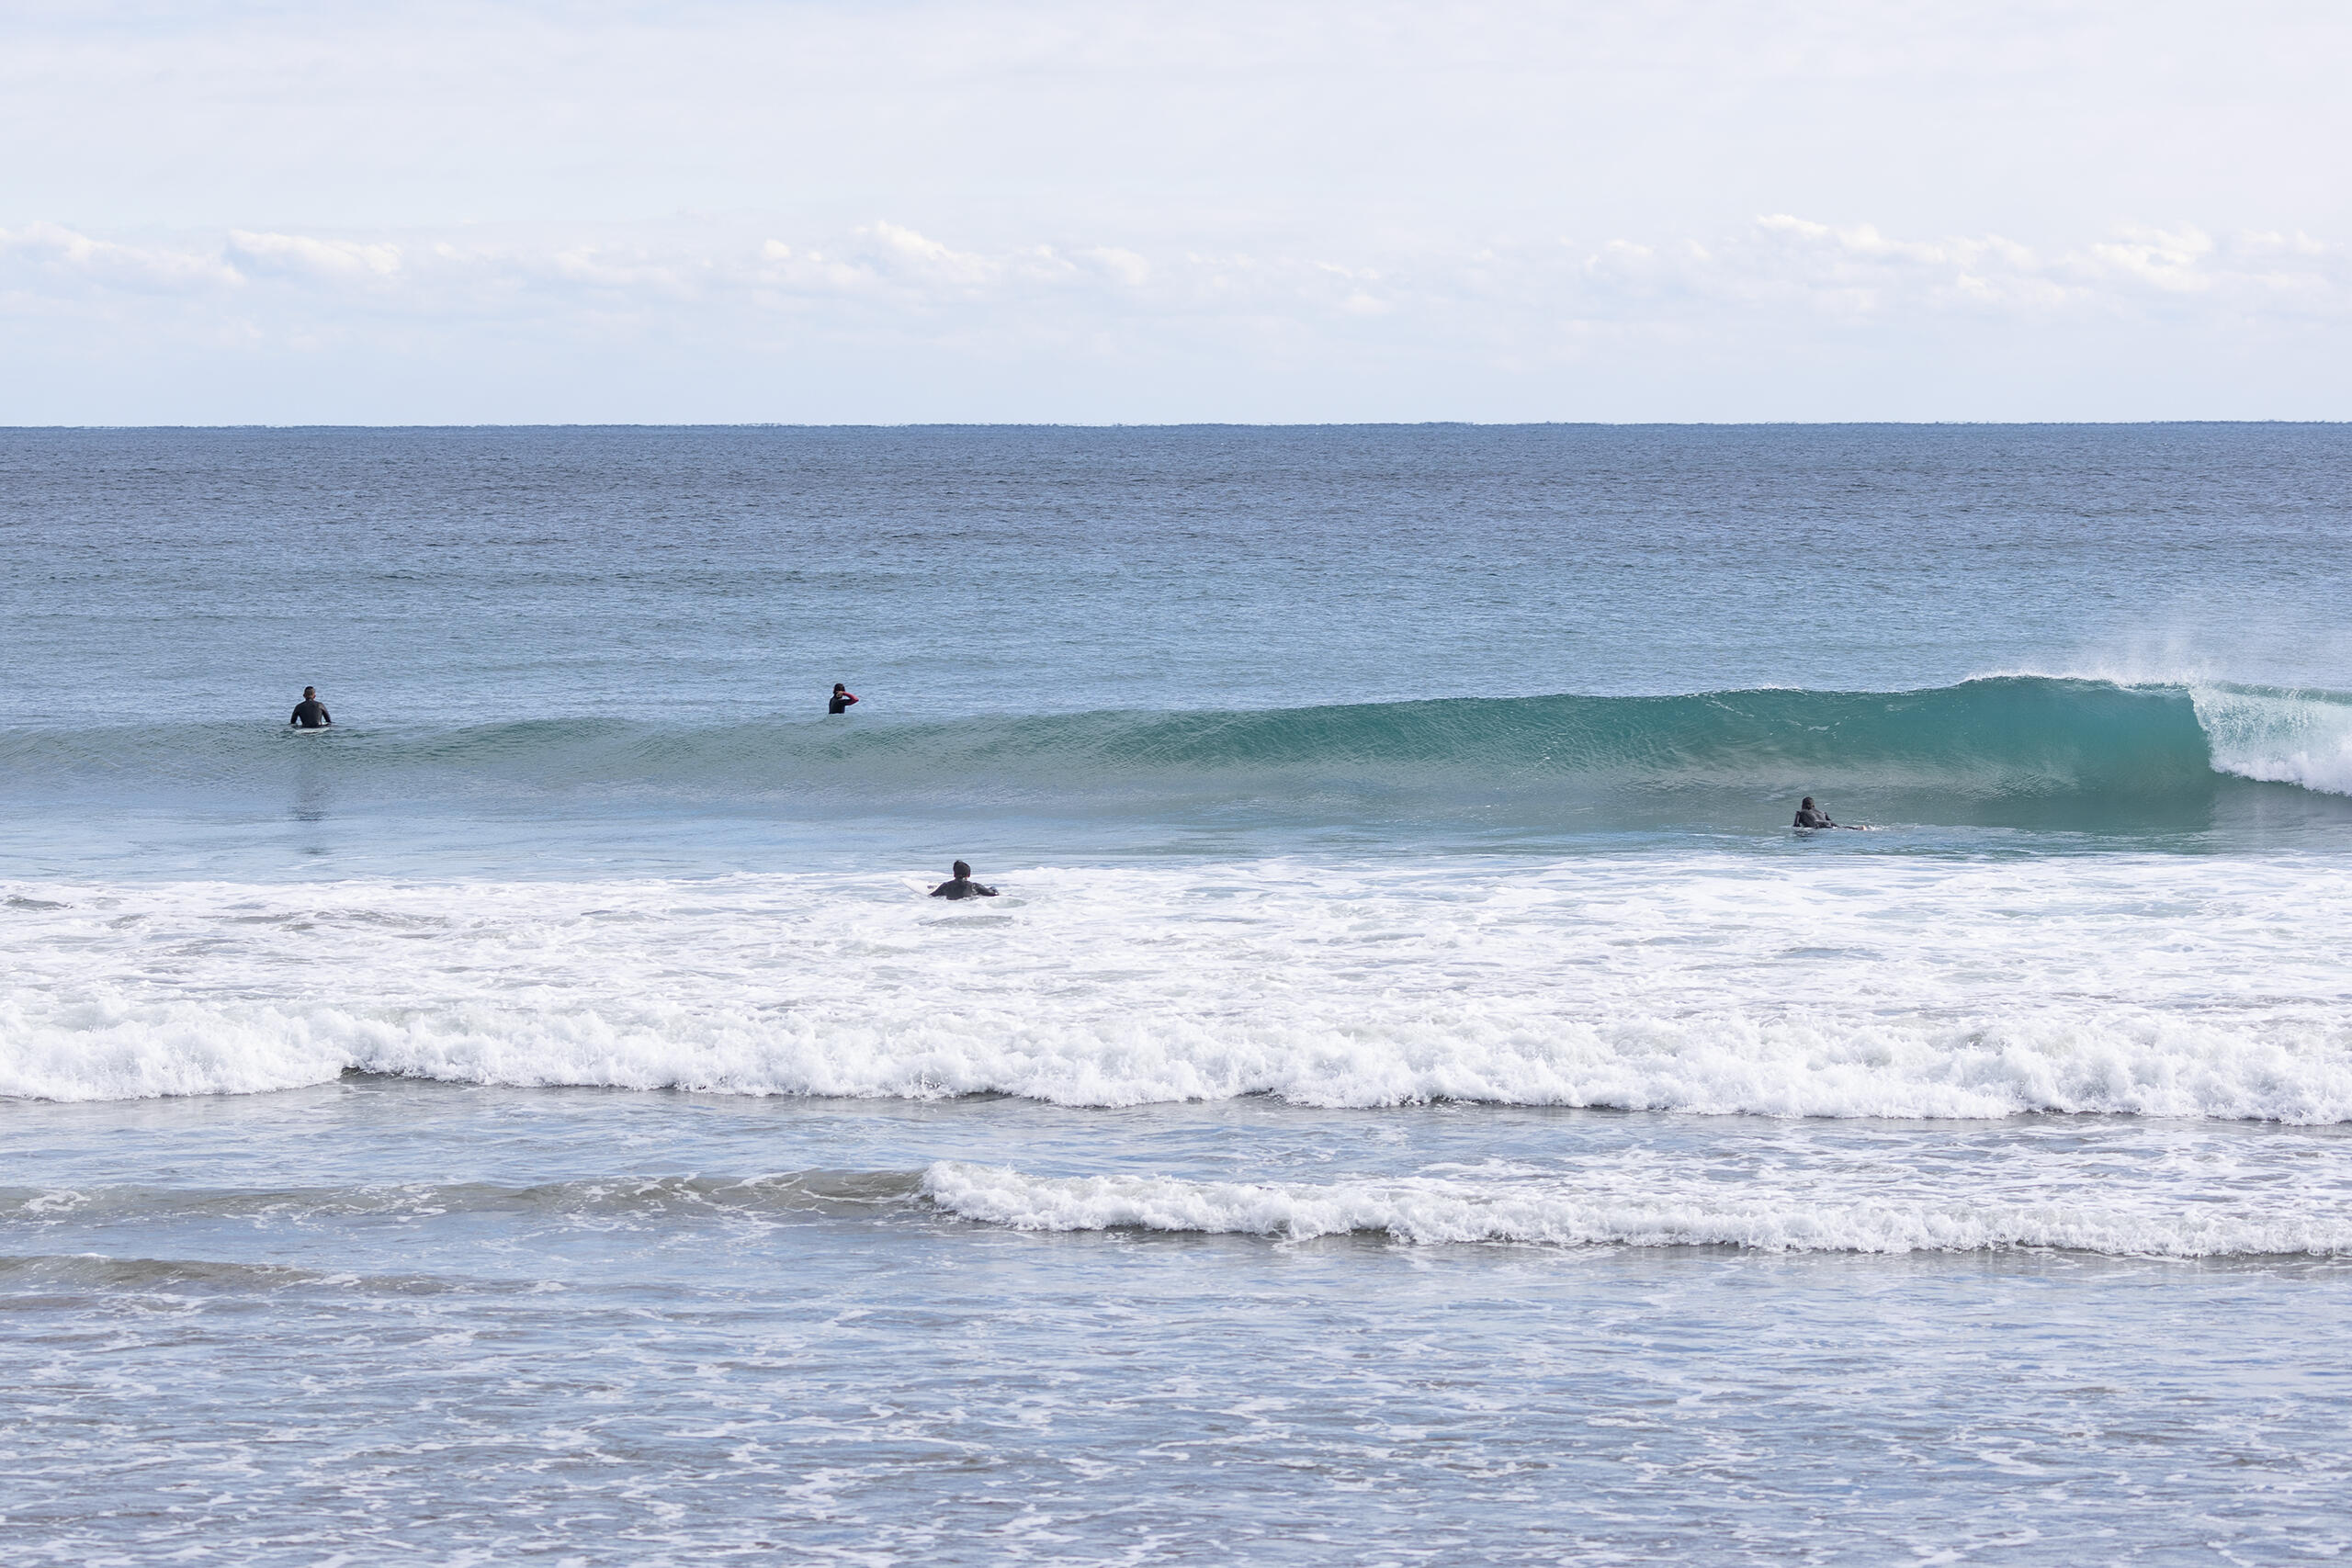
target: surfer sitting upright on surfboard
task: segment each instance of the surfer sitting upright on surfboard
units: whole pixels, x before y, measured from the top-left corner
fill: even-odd
[[[956,900],[978,897],[996,897],[998,890],[972,881],[971,869],[967,863],[959,860],[953,863],[953,879],[933,889],[930,896]]]
[[[829,716],[843,714],[849,706],[857,703],[861,699],[848,692],[842,683],[836,682],[832,689],[828,709]]]
[[[314,687],[305,686],[301,702],[294,708],[288,724],[307,730],[331,727],[333,722],[330,714],[322,703],[318,700]]]

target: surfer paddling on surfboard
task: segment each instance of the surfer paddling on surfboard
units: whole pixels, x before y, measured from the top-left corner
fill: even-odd
[[[305,729],[317,729],[332,727],[333,721],[327,708],[318,699],[314,686],[305,686],[301,702],[295,707],[289,719],[289,725]]]
[[[844,714],[848,707],[859,702],[859,698],[847,691],[844,684],[837,682],[833,686],[828,707],[829,716]]]
[[[960,859],[952,864],[953,879],[931,890],[930,896],[957,900],[978,897],[997,897],[997,889],[978,883],[972,879],[971,867]]]
[[[1826,812],[1816,808],[1814,797],[1807,796],[1803,799],[1795,816],[1792,827],[1799,829],[1833,829],[1843,828],[1852,830],[1863,830],[1851,825],[1838,824],[1833,821]]]

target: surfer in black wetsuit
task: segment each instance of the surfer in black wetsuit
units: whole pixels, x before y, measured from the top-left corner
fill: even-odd
[[[307,729],[314,729],[331,727],[333,722],[327,708],[318,700],[314,687],[306,686],[302,694],[302,701],[294,708],[288,725]]]
[[[930,896],[957,900],[978,897],[997,897],[997,889],[972,881],[971,869],[967,863],[959,860],[953,863],[953,879],[933,889]]]
[[[848,692],[842,683],[836,682],[832,689],[828,709],[829,716],[844,714],[849,706],[857,703],[861,699]]]
[[[1817,809],[1813,797],[1807,796],[1803,799],[1795,816],[1792,826],[1798,829],[1833,829],[1848,826],[1835,823],[1825,811]]]

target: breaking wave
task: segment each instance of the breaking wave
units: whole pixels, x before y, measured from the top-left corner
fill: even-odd
[[[2154,1192],[2007,1201],[1951,1192],[1907,1197],[1758,1190],[1758,1183],[1645,1197],[1560,1177],[1543,1182],[1497,1182],[1420,1177],[1310,1184],[1189,1180],[1167,1176],[1037,1177],[1002,1167],[939,1161],[924,1175],[923,1190],[937,1206],[965,1218],[1031,1231],[1134,1230],[1263,1236],[1291,1241],[1367,1233],[1414,1245],[1511,1243],[1557,1247],[1719,1247],[1758,1250],[1890,1253],[2050,1249],[2130,1256],[2196,1258],[2352,1254],[2352,1221],[2335,1212],[2300,1213],[2289,1205],[2199,1208]]]
[[[2053,813],[2093,819],[2205,807],[2233,781],[2352,795],[2352,695],[2007,675],[1917,692],[1871,693],[1762,690],[1676,695],[1471,698],[1261,710],[995,716],[941,721],[775,719],[702,728],[608,718],[553,718],[440,729],[361,726],[305,737],[243,724],[20,730],[0,734],[0,788],[216,794],[334,786],[341,798],[470,801],[628,798],[862,812],[1020,807],[1111,817],[1256,807],[1297,816],[1358,810],[1444,816],[1470,809],[1541,828],[1611,800],[1656,820],[1710,819],[1747,801],[1819,791],[1941,820],[2032,821]]]
[[[1200,1180],[1166,1174],[1040,1175],[1001,1165],[942,1159],[922,1169],[804,1170],[746,1178],[698,1176],[609,1177],[532,1185],[401,1183],[348,1187],[236,1190],[142,1186],[64,1190],[0,1187],[0,1215],[33,1240],[49,1231],[220,1221],[306,1225],[492,1215],[540,1226],[681,1230],[709,1224],[862,1224],[925,1210],[957,1220],[1039,1233],[1147,1232],[1249,1236],[1285,1242],[1362,1235],[1412,1246],[1505,1244],[1553,1247],[1719,1247],[1767,1252],[1942,1253],[2055,1250],[2148,1258],[2352,1257],[2352,1218],[2324,1197],[2343,1179],[2336,1160],[2296,1184],[2184,1201],[2169,1178],[2123,1179],[2088,1154],[2014,1172],[1997,1159],[1948,1173],[1913,1167],[1893,1184],[1880,1168],[1752,1170],[1726,1182],[1690,1161],[1566,1160],[1552,1170],[1443,1168],[1444,1174],[1341,1177],[1321,1181]],[[38,1253],[0,1258],[0,1278],[22,1289],[32,1273],[116,1288],[282,1288],[336,1283],[409,1291],[496,1287],[489,1282],[422,1274],[363,1280],[297,1269]]]
[[[36,885],[0,906],[13,964],[0,982],[0,1096],[78,1100],[262,1092],[327,1082],[348,1071],[468,1083],[897,1099],[1000,1093],[1064,1106],[1123,1106],[1266,1095],[1301,1105],[1368,1108],[1443,1100],[1776,1116],[1984,1118],[2052,1111],[2323,1123],[2352,1121],[2352,1019],[2335,932],[2352,916],[2352,893],[2333,856],[1856,857],[1724,852],[1663,857],[1638,852],[1536,863],[1471,856],[1374,868],[1295,860],[1005,870],[987,908],[946,908],[885,873],[559,882]]]

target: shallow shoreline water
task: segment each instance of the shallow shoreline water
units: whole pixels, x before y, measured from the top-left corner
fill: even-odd
[[[1930,1142],[1957,1168],[2014,1135],[2083,1145],[2087,1171],[2278,1153],[2352,1169],[2341,1132],[2054,1117],[2003,1124],[1819,1123],[1438,1106],[1333,1115],[1269,1101],[1080,1111],[1004,1099],[913,1103],[487,1089],[355,1077],[278,1095],[0,1111],[36,1188],[69,1176],[74,1196],[7,1197],[10,1527],[46,1562],[230,1542],[242,1562],[318,1562],[321,1540],[343,1552],[673,1562],[718,1556],[949,1562],[1275,1561],[1883,1561],[1887,1551],[2156,1562],[2300,1556],[2340,1543],[2346,1263],[2339,1258],[2156,1258],[2032,1247],[1889,1254],[1696,1247],[1399,1244],[1385,1236],[1023,1230],[965,1217],[848,1173],[980,1156],[1040,1171],[1148,1168],[1229,1179],[1382,1168],[1503,1137],[1572,1154],[1643,1145],[1712,1163],[1726,1136],[1770,1168],[1827,1131],[1822,1168],[1853,1173]],[[839,1172],[808,1201],[716,1201],[745,1172]]]

